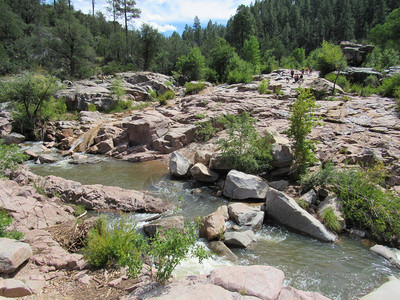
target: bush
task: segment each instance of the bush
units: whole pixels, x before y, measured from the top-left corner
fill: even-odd
[[[293,176],[298,177],[305,173],[308,166],[309,166],[317,160],[314,153],[316,141],[308,140],[307,137],[310,134],[313,127],[318,124],[318,120],[313,113],[316,107],[315,99],[312,95],[311,91],[300,88],[298,97],[291,108],[291,115],[289,119],[289,128],[286,132],[289,138],[293,140],[294,155]]]
[[[227,83],[231,84],[240,83],[248,83],[252,81],[253,77],[256,72],[251,64],[241,59],[236,55],[234,55],[230,60],[228,65],[227,72]]]
[[[252,173],[262,170],[268,169],[272,160],[272,155],[271,151],[273,142],[272,136],[268,134],[264,137],[259,137],[259,136],[254,126],[256,120],[250,116],[246,111],[239,115],[227,115],[222,121],[226,128],[229,136],[228,139],[220,139],[218,143],[222,152],[222,163],[241,171]]]
[[[23,237],[22,233],[16,230],[9,231],[8,232],[7,227],[12,223],[13,219],[12,217],[8,215],[7,211],[0,207],[0,238],[4,237],[18,240],[22,238]]]
[[[269,81],[266,80],[262,80],[258,87],[258,90],[259,94],[267,94],[268,91]]]
[[[127,101],[121,100],[119,101],[114,101],[110,108],[107,111],[107,113],[115,113],[130,110],[132,109],[132,105],[131,101]]]
[[[170,278],[173,271],[180,262],[188,255],[198,257],[200,260],[207,257],[208,253],[202,248],[198,247],[193,247],[197,237],[198,227],[198,223],[185,225],[184,233],[175,229],[165,230],[158,230],[153,238],[147,239],[137,232],[135,226],[129,226],[125,218],[122,218],[112,226],[109,223],[104,217],[100,217],[95,226],[90,230],[86,244],[83,250],[84,256],[91,266],[96,268],[111,267],[123,267],[127,266],[129,275],[135,277],[141,272],[143,264],[143,259],[151,262],[151,273],[153,264],[157,271],[155,275],[152,272],[152,277],[162,284]]]
[[[320,71],[320,77],[325,77],[325,75],[334,71],[339,70],[343,70],[346,65],[346,61],[340,48],[340,46],[330,43],[324,40],[321,48],[316,50],[314,55],[316,59],[315,63],[316,69]]]
[[[336,170],[336,169],[333,164],[329,163],[325,165],[317,172],[311,173],[307,173],[302,176],[300,180],[300,184],[302,187],[303,192],[307,192],[313,188],[326,185],[328,183],[329,179],[333,177],[333,175]]]
[[[196,94],[200,91],[206,88],[206,84],[203,82],[187,82],[185,85],[185,90],[186,88],[185,95],[191,95]]]
[[[378,89],[379,94],[385,97],[390,97],[394,98],[400,94],[400,74],[390,77],[387,78],[383,80],[381,85]]]
[[[17,145],[5,145],[1,139],[0,141],[0,176],[3,176],[6,170],[14,170],[18,168],[20,163],[21,163],[27,159],[26,155],[22,153]]]
[[[337,79],[336,84],[341,87],[344,91],[348,92],[350,89],[351,85],[350,83],[345,76],[339,75]],[[332,73],[330,73],[326,75],[325,78],[333,83],[335,83],[334,82],[336,78],[336,74]]]
[[[337,233],[341,231],[341,224],[338,218],[334,212],[332,208],[328,208],[324,210],[320,216],[325,226],[332,231],[337,232]]]
[[[146,248],[147,244],[145,240],[140,234],[136,232],[136,228],[129,226],[124,218],[121,218],[119,222],[115,223],[112,228],[109,223],[104,217],[100,217],[94,227],[89,232],[87,241],[83,250],[84,256],[91,266],[97,268],[123,266],[121,267],[128,266],[128,271],[130,276],[136,277],[142,269],[142,264],[141,255]]]
[[[98,110],[96,105],[93,103],[89,103],[88,106],[88,111],[93,112],[97,111]]]
[[[217,132],[221,129],[214,127],[210,119],[205,121],[197,121],[193,124],[197,126],[198,126],[195,132],[196,134],[196,140],[205,142],[209,140],[213,137],[216,136]]]
[[[122,84],[122,80],[119,78],[115,78],[112,83],[110,89],[112,97],[117,101],[120,102],[125,95],[126,95],[126,91]]]

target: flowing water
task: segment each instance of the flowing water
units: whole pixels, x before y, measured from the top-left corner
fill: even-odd
[[[359,296],[367,293],[384,283],[390,275],[400,276],[400,271],[394,268],[384,259],[371,252],[365,241],[347,237],[342,237],[338,243],[333,244],[321,242],[289,231],[281,227],[264,225],[263,229],[257,234],[258,241],[254,249],[232,249],[239,259],[235,264],[252,265],[257,264],[274,266],[284,271],[286,275],[286,283],[296,288],[311,291],[316,291],[333,299],[355,299]],[[216,192],[207,187],[197,186],[195,182],[174,181],[169,178],[167,169],[164,164],[156,161],[140,163],[130,163],[109,159],[105,159],[96,164],[70,165],[67,159],[55,164],[41,165],[30,165],[32,171],[39,175],[54,175],[88,184],[98,184],[119,186],[123,188],[139,190],[150,190],[156,197],[161,197],[175,204],[174,214],[181,214],[188,218],[209,214],[221,205],[229,203],[226,199],[214,196]],[[207,273],[214,268],[233,264],[218,257],[213,257],[200,264],[190,259],[182,263],[175,272],[176,276]],[[132,219],[139,225],[143,224],[140,220],[148,217],[148,215],[132,215]]]

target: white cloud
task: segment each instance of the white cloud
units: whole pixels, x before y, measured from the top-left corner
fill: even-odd
[[[226,22],[231,16],[235,14],[237,7],[241,4],[249,5],[253,0],[189,0],[136,0],[136,7],[142,10],[140,19],[135,21],[135,27],[139,28],[141,24],[146,23],[151,25],[156,28],[161,32],[177,30],[174,24],[183,23],[192,24],[195,16],[198,16],[202,23],[207,23],[210,19],[217,22]],[[87,13],[91,10],[91,1],[85,0],[72,0],[75,9],[79,9]],[[106,0],[96,0],[95,11],[100,10],[105,14]]]

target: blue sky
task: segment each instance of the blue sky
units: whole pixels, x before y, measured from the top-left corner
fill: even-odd
[[[142,10],[140,19],[133,21],[131,26],[139,29],[142,23],[146,23],[158,29],[159,31],[168,35],[174,31],[181,33],[185,24],[192,25],[196,14],[201,22],[202,26],[206,26],[210,19],[214,22],[225,24],[230,17],[235,14],[237,7],[241,4],[249,5],[253,0],[163,0],[136,0],[136,7]],[[92,11],[91,0],[71,0],[75,9],[87,13]],[[98,10],[107,13],[105,8],[107,5],[106,0],[96,0],[95,12]]]

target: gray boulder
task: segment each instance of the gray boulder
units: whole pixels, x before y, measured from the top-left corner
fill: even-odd
[[[211,170],[203,164],[201,163],[197,163],[190,169],[190,173],[193,178],[197,181],[204,182],[214,182],[218,180],[218,173],[215,172]]]
[[[163,75],[163,74],[148,72],[127,72],[123,73],[118,73],[117,75],[124,80],[129,83],[137,87],[142,88],[148,92],[152,89],[157,92],[162,94],[169,90],[173,90],[174,86],[172,85],[173,79],[171,76]]]
[[[340,44],[341,49],[347,61],[348,65],[358,67],[362,65],[362,64],[365,60],[368,54],[372,52],[375,47],[372,45],[367,45],[357,44],[352,42],[346,41],[342,41]]]
[[[281,191],[286,189],[289,185],[289,182],[286,180],[277,180],[279,181],[274,181],[268,182],[268,185],[273,188]]]
[[[12,129],[12,120],[11,113],[10,113],[6,111],[0,111],[0,138],[2,138],[7,135],[11,133]],[[1,106],[0,108],[1,110]]]
[[[320,240],[326,242],[336,242],[336,236],[327,230],[323,224],[306,211],[299,206],[295,200],[281,192],[274,189],[270,188],[266,196],[265,213],[267,218],[278,222],[295,230]]]
[[[298,199],[302,201],[303,201],[309,204],[309,205],[314,204],[318,197],[317,198],[317,194],[314,189],[311,189],[311,190],[304,194]]]
[[[178,178],[181,178],[186,176],[188,172],[191,165],[191,162],[186,158],[178,151],[174,151],[171,156],[169,164],[169,167],[171,176]]]
[[[143,228],[145,232],[148,236],[153,237],[155,236],[157,230],[162,230],[175,229],[183,232],[184,228],[184,217],[182,216],[173,216],[171,217],[170,217],[155,221],[149,224],[144,224]]]
[[[15,271],[22,264],[32,256],[32,250],[29,244],[17,241],[13,239],[4,238],[0,238],[0,273],[10,273]]]
[[[221,241],[214,241],[210,243],[210,247],[214,252],[220,256],[224,256],[225,257],[231,261],[235,261],[239,258]]]
[[[8,134],[2,137],[3,141],[6,145],[16,144],[19,144],[25,141],[25,136],[21,134],[13,132],[13,133]]]
[[[247,205],[243,203],[235,203],[228,206],[228,211],[230,218],[234,220],[238,225],[243,226],[249,226],[256,231],[260,229],[263,223],[264,217],[264,212],[258,207],[252,207]]]
[[[238,232],[226,232],[224,236],[225,236],[225,238],[224,242],[227,246],[243,248],[247,248],[257,241],[257,240],[252,230],[246,230],[248,231]]]
[[[250,175],[236,170],[231,170],[227,175],[224,187],[224,196],[233,199],[241,200],[248,199],[264,199],[268,190],[268,186],[267,182],[260,177],[254,175]]]
[[[400,268],[400,260],[399,260],[394,252],[388,248],[382,245],[376,245],[372,247],[371,246],[370,250],[375,253],[383,257],[389,261],[392,265],[398,268]]]
[[[272,147],[272,151],[273,159],[271,163],[272,166],[276,168],[282,168],[291,166],[293,159],[293,154],[291,148],[289,144],[285,144],[275,143]]]
[[[47,154],[41,154],[36,161],[40,163],[40,164],[53,163],[57,162],[57,158],[54,157],[54,156]]]

